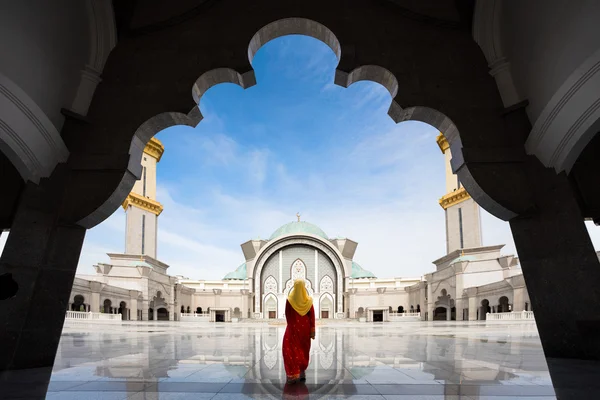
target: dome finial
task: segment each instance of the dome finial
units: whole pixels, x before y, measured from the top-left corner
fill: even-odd
[[[301,216],[299,212],[298,211],[296,215],[298,222],[300,222],[300,218]]]

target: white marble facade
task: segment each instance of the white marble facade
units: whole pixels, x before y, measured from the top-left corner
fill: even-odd
[[[156,198],[156,169],[165,147],[154,138],[144,150],[143,176],[123,205],[127,215],[126,254],[109,254],[110,264],[96,264],[96,276],[77,276],[72,292],[70,309],[97,312],[121,313],[126,320],[179,320],[199,316],[212,321],[250,318],[261,319],[284,319],[286,299],[295,279],[305,279],[307,292],[313,297],[316,318],[339,319],[389,320],[391,314],[412,313],[424,320],[470,320],[485,319],[487,313],[531,310],[529,298],[517,258],[500,254],[503,245],[482,246],[479,208],[465,191],[449,166],[451,156],[447,140],[441,134],[436,138],[446,162],[446,194],[438,201],[445,211],[447,254],[433,262],[436,270],[421,277],[409,278],[377,278],[353,260],[358,243],[348,238],[330,238],[320,227],[300,219],[281,226],[266,240],[249,240],[241,245],[244,261],[238,268],[220,280],[199,280],[170,276],[167,271],[169,266],[155,259],[156,251],[156,221],[163,208]]]

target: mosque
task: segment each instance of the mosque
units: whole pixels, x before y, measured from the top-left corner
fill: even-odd
[[[482,320],[489,313],[531,310],[530,301],[518,260],[514,255],[501,255],[502,245],[482,246],[480,208],[464,189],[450,166],[451,153],[446,138],[440,133],[437,143],[445,157],[446,173],[446,194],[438,201],[445,212],[447,254],[433,262],[436,270],[421,277],[395,278],[379,278],[353,260],[358,243],[350,238],[331,238],[317,225],[301,220],[301,216],[275,230],[268,240],[249,240],[241,245],[244,263],[218,281],[198,280],[168,274],[169,265],[157,260],[157,221],[164,207],[156,200],[156,169],[164,151],[162,143],[154,137],[145,148],[142,160],[142,175],[123,204],[126,214],[126,249],[124,254],[109,253],[110,263],[95,264],[96,275],[76,275],[71,295],[71,310],[98,313],[120,314],[123,320],[161,320],[230,322],[242,319],[284,319],[285,301],[295,279],[305,279],[307,292],[313,297],[316,316],[321,319],[356,319],[367,322],[416,319],[429,320]]]

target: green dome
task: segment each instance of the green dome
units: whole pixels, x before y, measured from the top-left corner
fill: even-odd
[[[290,234],[312,234],[320,237],[325,239],[329,239],[328,238],[324,231],[317,226],[313,224],[303,221],[295,221],[284,225],[279,228],[270,236],[269,240],[275,239],[275,238]]]
[[[246,263],[243,263],[234,271],[227,274],[223,279],[224,280],[244,280],[247,278],[247,274]]]
[[[366,278],[376,278],[374,274],[372,272],[365,270],[357,263],[353,261],[352,264],[352,272],[351,277],[355,279]]]

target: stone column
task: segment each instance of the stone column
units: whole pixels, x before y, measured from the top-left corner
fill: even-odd
[[[91,312],[98,313],[100,312],[100,293],[105,285],[100,282],[92,282],[94,281],[90,282],[91,296],[90,304],[91,308]]]
[[[0,373],[4,371],[29,368],[46,367],[49,374],[54,362],[83,241],[85,236],[85,228],[63,221],[61,214],[63,192],[55,187],[64,188],[66,175],[59,165],[52,177],[39,186],[30,182],[25,186],[15,213],[8,239],[0,259],[0,278],[11,291],[2,293],[8,297],[0,302]]]
[[[433,318],[434,302],[432,291],[432,286],[430,282],[427,286],[427,303],[425,307],[422,307],[422,309],[426,310],[427,314],[427,320],[432,322]]]
[[[356,315],[357,308],[356,307],[356,295],[357,289],[353,288],[352,288],[348,290],[349,314],[349,318],[354,319]]]
[[[146,321],[150,320],[149,319],[149,304],[147,300],[142,299],[142,300],[138,302],[138,306],[141,306],[141,320]]]
[[[173,303],[171,303],[168,305],[169,317],[169,321],[173,321],[174,320],[175,312],[175,307]]]
[[[251,318],[248,314],[249,298],[249,290],[247,289],[244,289],[240,290],[242,302],[241,308],[242,318]]]
[[[600,306],[600,293],[598,289],[600,282],[600,264],[580,212],[578,203],[572,192],[569,180],[565,173],[557,175],[554,170],[542,168],[541,163],[530,180],[536,208],[528,214],[516,217],[510,221],[510,225],[535,316],[536,322],[546,357],[555,358],[568,358],[600,360]]]
[[[524,296],[525,288],[523,287],[518,287],[513,289],[513,300],[512,311],[524,311],[525,307],[525,301]]]
[[[129,291],[130,295],[130,319],[133,320],[138,320],[138,297],[140,293],[139,291],[131,290]]]
[[[477,311],[479,307],[479,305],[477,301],[477,297],[473,295],[473,296],[469,295],[468,303],[469,315],[468,317],[470,322],[471,321],[477,320]]]

